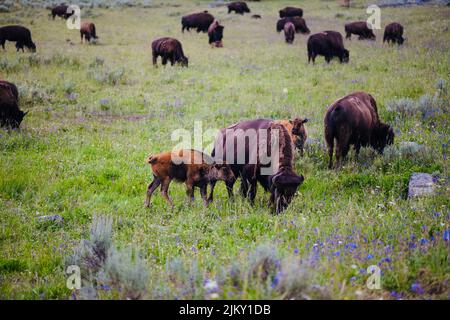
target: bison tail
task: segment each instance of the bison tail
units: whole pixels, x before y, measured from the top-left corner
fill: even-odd
[[[158,157],[157,156],[149,155],[148,159],[147,160],[148,163],[150,164],[154,164],[158,159]]]

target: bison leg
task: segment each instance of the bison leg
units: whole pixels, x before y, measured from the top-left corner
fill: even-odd
[[[194,188],[195,188],[192,180],[188,180],[186,181],[186,185],[187,191],[186,191],[188,198],[189,202],[191,203],[195,200],[194,193]]]
[[[147,195],[146,199],[145,204],[146,207],[150,207],[151,196],[156,189],[161,183],[161,180],[155,176],[153,181],[149,185],[147,191]]]
[[[161,189],[161,193],[164,199],[169,203],[172,208],[174,207],[173,201],[172,200],[168,194],[168,189],[171,181],[170,178],[166,178],[163,182],[162,180]]]
[[[252,179],[250,182],[249,199],[251,204],[254,205],[254,201],[256,196],[257,190],[257,181],[256,179]]]
[[[208,198],[208,203],[212,202],[213,200],[213,195],[216,182],[217,181],[212,180],[211,182],[210,180],[210,185],[211,189],[210,194]]]
[[[228,181],[225,183],[226,185],[227,190],[229,198],[233,198],[234,197],[233,192],[233,188],[236,181],[236,179],[231,180],[233,181]]]
[[[152,54],[152,62],[154,67],[157,67],[157,57],[158,57],[157,53],[153,51]]]
[[[162,65],[166,66],[164,65],[166,65],[168,60],[167,56],[162,56]]]
[[[346,39],[351,40],[351,33],[350,32],[346,32]]]
[[[337,142],[336,151],[336,164],[337,168],[340,168],[344,159],[345,159],[348,153],[349,149],[349,135],[348,135],[344,133]]]
[[[200,186],[200,191],[201,197],[203,201],[205,206],[207,206],[209,204],[209,200],[207,198],[207,184],[203,184],[205,185]]]
[[[0,42],[0,43],[2,47],[4,51],[5,49],[5,44],[6,40],[2,39]]]
[[[248,181],[245,177],[241,177],[241,183],[239,191],[241,195],[245,198],[248,196]]]

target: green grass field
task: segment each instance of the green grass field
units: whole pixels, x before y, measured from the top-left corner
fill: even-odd
[[[450,295],[450,227],[448,175],[450,78],[450,7],[430,6],[382,9],[382,27],[394,20],[404,24],[407,40],[402,47],[382,45],[383,30],[376,30],[377,41],[344,41],[351,57],[347,65],[334,60],[328,65],[318,56],[315,66],[307,64],[306,36],[297,34],[293,45],[285,44],[283,35],[275,32],[278,10],[297,1],[274,1],[248,2],[253,14],[262,14],[262,20],[227,13],[225,7],[208,7],[209,1],[175,1],[143,8],[84,9],[81,16],[96,23],[99,44],[80,44],[79,31],[67,29],[63,20],[48,18],[48,10],[22,7],[0,14],[0,25],[21,24],[30,28],[38,52],[17,54],[13,43],[7,43],[6,51],[0,50],[0,77],[19,86],[21,110],[30,111],[17,132],[0,131],[0,299],[65,299],[86,297],[83,292],[67,289],[65,269],[71,256],[81,250],[79,244],[82,239],[96,240],[90,226],[109,227],[101,217],[111,217],[113,234],[104,241],[112,245],[107,260],[84,285],[94,287],[96,298],[195,299],[292,299],[317,298],[348,299],[447,299]],[[202,121],[203,130],[222,128],[240,120],[263,117],[283,119],[306,116],[310,140],[304,158],[296,157],[296,171],[306,178],[292,204],[283,214],[273,215],[266,206],[269,196],[259,188],[255,206],[237,196],[234,202],[229,201],[223,184],[217,184],[214,203],[205,209],[197,192],[195,204],[188,205],[184,185],[173,183],[169,191],[176,205],[172,211],[157,191],[150,209],[144,208],[145,192],[152,175],[146,161],[147,154],[170,150],[178,143],[170,138],[175,129],[193,130],[195,121]],[[395,146],[388,148],[383,156],[365,148],[357,162],[351,153],[342,170],[328,170],[323,135],[323,119],[327,106],[340,97],[362,89],[376,98],[381,119],[396,128]],[[313,33],[331,29],[344,33],[344,23],[367,18],[364,1],[358,1],[348,10],[335,1],[304,0],[301,4],[306,22]],[[207,34],[181,33],[181,15],[207,9],[224,24],[224,48],[209,48]],[[152,67],[150,44],[156,37],[171,36],[181,40],[190,67]],[[423,198],[407,199],[408,179],[413,172],[433,173],[438,182],[435,195]],[[381,271],[381,289],[367,288],[368,266],[377,265]],[[61,215],[64,223],[41,222],[40,216]]]

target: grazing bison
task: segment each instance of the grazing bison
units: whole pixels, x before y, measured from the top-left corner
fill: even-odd
[[[212,15],[206,11],[203,12],[190,14],[182,17],[182,33],[186,28],[189,32],[191,28],[196,28],[197,32],[207,32],[209,27],[213,22],[215,20],[213,15]]]
[[[389,43],[391,41],[394,43],[398,43],[399,45],[403,44],[404,40],[403,35],[403,26],[400,24],[395,22],[386,26],[384,31],[383,44],[386,40]]]
[[[70,6],[63,4],[53,7],[51,11],[52,18],[55,19],[56,16],[58,16],[62,18],[67,20],[68,18],[74,14],[74,10],[68,8]]]
[[[251,16],[251,18],[256,19],[261,19],[262,17],[262,16],[258,14],[255,14]]]
[[[287,22],[284,26],[284,31],[285,39],[286,43],[292,44],[294,40],[295,36],[295,27],[293,23],[291,22]]]
[[[370,94],[363,92],[355,92],[337,100],[328,109],[324,120],[325,130],[325,139],[328,146],[329,160],[329,168],[332,168],[332,159],[335,140],[336,140],[336,155],[337,167],[340,167],[342,161],[346,156],[350,148],[353,144],[357,157],[361,147],[369,145],[379,152],[382,153],[386,145],[394,144],[394,133],[392,128],[388,125],[380,122],[378,114],[376,102]]]
[[[357,21],[359,22],[355,22],[349,23],[345,25],[346,39],[351,39],[351,35],[354,34],[359,36],[358,39],[360,40],[364,39],[375,40],[376,38],[375,34],[373,33],[372,29],[370,29],[366,21]]]
[[[333,56],[339,57],[340,63],[346,62],[346,64],[349,60],[349,51],[344,48],[342,35],[338,32],[334,31],[324,31],[324,32],[311,35],[308,39],[307,45],[308,57],[308,63],[312,60],[314,65],[317,54],[318,55],[323,55],[328,64],[331,60]]]
[[[217,20],[214,20],[214,21],[210,26],[208,30],[209,43],[210,45],[214,45],[216,47],[222,47],[223,45],[222,43],[224,26],[221,26]]]
[[[98,37],[96,34],[96,29],[94,23],[90,22],[83,22],[81,25],[80,30],[81,42],[83,42],[83,38],[89,42],[91,38],[98,39]]]
[[[288,17],[292,17],[297,16],[302,17],[303,15],[303,11],[301,8],[291,7],[287,7],[279,11],[279,17],[281,18]]]
[[[306,24],[305,20],[301,17],[296,16],[294,17],[287,17],[279,19],[277,22],[276,28],[277,32],[281,32],[281,30],[283,30],[286,23],[289,22],[293,23],[295,27],[295,31],[298,33],[308,34],[311,32],[310,31]]]
[[[22,26],[15,25],[0,27],[0,43],[4,50],[5,48],[5,44],[6,40],[16,42],[16,48],[18,52],[21,48],[24,52],[24,46],[28,48],[30,51],[34,52],[36,51],[36,47],[33,41],[32,42],[31,34],[30,30]]]
[[[20,125],[24,117],[28,112],[24,112],[19,109],[19,96],[17,88],[14,84],[0,79],[0,126],[10,128],[18,128]]]
[[[211,157],[199,151],[188,149],[182,150],[165,152],[154,156],[149,156],[148,161],[152,168],[154,179],[148,186],[145,204],[148,208],[150,206],[151,196],[158,186],[161,185],[161,192],[164,199],[173,207],[173,202],[168,193],[169,186],[172,180],[180,182],[185,182],[188,196],[190,201],[194,200],[194,188],[199,186],[201,195],[205,205],[209,203],[207,196],[207,185],[212,181],[216,182],[220,180],[227,181],[234,179],[233,173],[227,164],[215,164]]]
[[[308,119],[302,119],[298,117],[292,120],[276,120],[273,122],[281,124],[285,127],[288,132],[290,136],[294,146],[300,151],[300,156],[304,156],[304,146],[308,135],[306,128],[304,124],[308,122]]]
[[[182,67],[188,67],[188,58],[184,55],[181,43],[177,39],[166,37],[152,41],[152,52],[153,64],[156,68],[157,64],[157,57],[161,56],[163,65],[166,65],[168,60],[169,60],[172,66],[173,66],[175,62],[179,63]]]
[[[246,3],[244,2],[233,2],[227,5],[228,9],[228,14],[232,12],[233,11],[237,14],[241,14],[242,16],[245,12],[249,13],[251,12]]]
[[[266,191],[270,191],[270,205],[275,207],[275,211],[279,213],[287,207],[304,178],[293,171],[293,150],[291,137],[283,125],[267,119],[243,121],[221,130],[215,141],[214,148],[212,155],[216,161],[227,161],[236,179],[225,182],[229,196],[233,198],[233,186],[238,177],[242,178],[240,192],[244,197],[248,197],[253,204],[256,194],[258,181]],[[214,183],[211,183],[211,193],[214,189]],[[273,142],[274,150],[271,150]],[[265,153],[262,148],[267,149]],[[212,193],[209,198],[212,200]]]

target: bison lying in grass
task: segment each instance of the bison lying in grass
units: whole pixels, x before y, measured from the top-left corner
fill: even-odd
[[[184,54],[181,43],[177,39],[166,37],[155,40],[152,43],[152,56],[153,66],[157,67],[157,60],[158,56],[161,56],[163,65],[166,65],[168,60],[169,60],[172,66],[177,63],[184,67],[188,67],[188,58]]]
[[[388,125],[381,122],[379,118],[375,99],[370,94],[363,92],[355,92],[337,100],[328,109],[324,120],[325,130],[325,139],[328,146],[329,160],[329,168],[332,169],[332,160],[335,140],[336,142],[336,155],[337,167],[340,167],[342,161],[347,155],[351,145],[353,145],[357,156],[358,156],[361,146],[371,146],[381,154],[386,146],[394,143],[394,133],[392,128]]]
[[[164,199],[173,207],[173,202],[168,193],[169,186],[172,180],[186,183],[187,193],[190,201],[194,201],[194,190],[196,186],[200,189],[200,193],[205,205],[208,205],[207,192],[207,185],[213,181],[229,181],[234,179],[234,175],[227,164],[215,164],[211,157],[199,151],[187,149],[171,152],[166,152],[153,156],[149,156],[148,161],[152,168],[154,179],[148,186],[145,206],[150,207],[151,197],[156,188],[161,185],[161,193]]]
[[[18,52],[20,48],[24,52],[24,46],[27,47],[30,51],[35,52],[36,50],[36,46],[32,40],[30,30],[22,26],[15,25],[0,27],[0,43],[3,49],[5,49],[5,44],[6,40],[16,42],[16,48]]]

